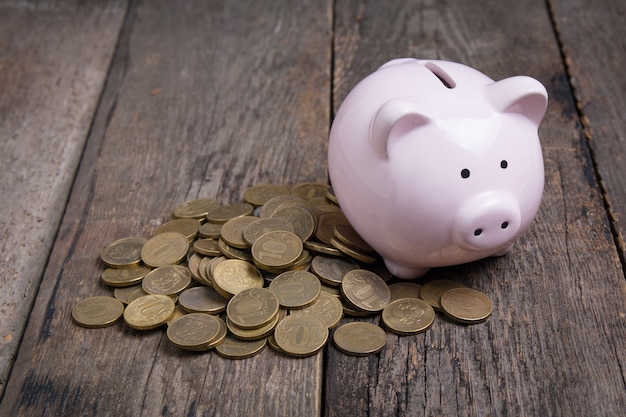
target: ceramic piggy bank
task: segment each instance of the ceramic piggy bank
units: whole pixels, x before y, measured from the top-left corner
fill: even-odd
[[[542,84],[530,77],[516,76],[496,82],[476,70],[461,64],[443,61],[407,59],[391,60],[356,85],[339,108],[330,131],[328,160],[331,183],[340,205],[353,227],[383,258],[389,270],[399,278],[413,278],[425,274],[430,268],[464,263],[491,256],[500,256],[510,251],[514,243],[528,228],[537,213],[543,193],[544,173],[538,127],[547,107],[547,93]]]

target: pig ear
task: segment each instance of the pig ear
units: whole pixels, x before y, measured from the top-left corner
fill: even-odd
[[[390,138],[402,136],[410,131],[430,123],[431,118],[425,115],[418,104],[413,100],[402,98],[397,98],[384,103],[379,109],[372,120],[370,127],[369,141],[375,152],[382,158],[388,159],[388,143]]]
[[[538,126],[545,113],[548,99],[545,87],[538,81],[530,77],[524,76],[515,76],[499,81],[487,86],[487,94],[489,99],[496,109],[504,113],[517,113],[529,118]]]

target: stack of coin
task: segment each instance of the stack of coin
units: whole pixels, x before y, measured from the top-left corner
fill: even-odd
[[[93,297],[77,304],[72,311],[73,321],[84,327],[94,328],[110,326],[123,317],[126,324],[133,329],[148,330],[168,324],[167,337],[178,348],[195,351],[216,350],[223,358],[240,359],[257,354],[268,344],[274,349],[290,356],[301,357],[312,355],[321,350],[332,336],[336,348],[348,354],[360,356],[378,353],[385,346],[386,338],[382,327],[359,321],[341,324],[344,315],[355,317],[370,317],[381,314],[384,328],[399,336],[420,334],[432,326],[437,310],[458,323],[471,324],[484,322],[492,312],[491,302],[485,295],[451,280],[433,280],[422,285],[404,281],[386,284],[392,277],[376,253],[349,224],[329,186],[318,183],[303,183],[292,186],[265,184],[254,186],[244,192],[244,202],[221,205],[214,199],[202,198],[186,202],[174,208],[171,218],[158,227],[151,238],[127,238],[116,240],[101,251],[100,257],[106,267],[101,274],[102,281],[115,289],[114,297]]]
[[[256,340],[264,338],[270,335],[274,328],[278,324],[279,316],[279,300],[273,292],[266,288],[251,288],[241,292],[234,296],[229,302],[226,310],[227,316],[226,323],[231,333],[240,339],[245,340]]]

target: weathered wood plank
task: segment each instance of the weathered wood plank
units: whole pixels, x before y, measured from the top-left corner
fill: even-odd
[[[335,20],[334,105],[335,110],[353,85],[388,59],[403,56],[445,59],[467,63],[496,79],[522,74],[533,76],[546,84],[550,97],[548,112],[540,130],[546,165],[546,186],[542,207],[534,225],[508,256],[430,272],[426,278],[451,277],[488,294],[495,306],[494,314],[484,325],[461,326],[439,316],[428,333],[412,337],[388,336],[388,346],[378,357],[351,358],[330,347],[325,388],[327,415],[462,415],[473,416],[496,415],[598,415],[609,416],[622,413],[626,406],[623,341],[626,337],[626,286],[586,146],[545,3],[537,1],[450,2],[362,2],[342,1],[337,3]]]
[[[88,5],[78,1],[48,2],[3,1],[0,5],[0,185],[0,277],[0,393],[1,397],[54,241],[104,82],[126,9],[126,0]]]
[[[582,1],[551,1],[556,26],[573,87],[577,106],[582,115],[581,122],[595,159],[602,183],[608,195],[607,203],[614,222],[622,256],[626,255],[626,246],[624,238],[626,229],[626,180],[623,157],[626,153],[626,134],[624,129],[626,118],[622,110],[626,102],[626,75],[624,71],[624,51],[626,51],[626,28],[624,24],[625,6],[622,1],[606,1],[590,3]]]
[[[305,359],[291,359],[267,349],[255,358],[233,362],[212,354],[188,354],[170,345],[162,329],[145,332],[131,330],[122,323],[102,330],[87,330],[72,324],[70,313],[77,301],[93,295],[112,293],[98,281],[102,266],[97,258],[101,248],[116,239],[129,235],[149,236],[178,203],[201,196],[215,197],[223,201],[239,201],[243,190],[254,183],[326,180],[325,154],[330,108],[330,2],[217,2],[192,1],[177,3],[165,1],[139,2],[131,8],[113,62],[111,73],[30,321],[0,409],[0,415],[192,415],[317,415],[321,407],[322,353]]]

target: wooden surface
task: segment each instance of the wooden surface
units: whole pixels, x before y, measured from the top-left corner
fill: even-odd
[[[624,168],[622,164],[625,98],[623,6],[619,2],[525,1],[445,2],[421,1],[232,1],[58,2],[34,3],[8,0],[0,3],[0,182],[2,253],[0,257],[1,416],[68,415],[187,415],[360,416],[364,415],[563,416],[617,416],[626,408],[626,286],[623,269]],[[213,354],[192,354],[172,347],[162,330],[138,332],[120,323],[106,329],[86,330],[71,323],[70,310],[81,298],[112,293],[99,280],[99,250],[119,237],[148,236],[180,202],[202,196],[237,202],[248,185],[270,182],[326,181],[326,140],[333,113],[355,83],[387,60],[399,56],[443,59],[467,63],[495,79],[522,74],[535,77],[547,87],[551,102],[540,130],[546,169],[545,197],[534,225],[508,256],[430,272],[425,278],[451,277],[486,293],[494,303],[494,313],[485,324],[464,327],[438,316],[432,328],[422,335],[406,337],[388,336],[387,347],[378,355],[358,359],[340,353],[330,344],[314,357],[294,359],[267,349],[252,359],[230,361]]]
[[[0,288],[0,395],[4,389],[63,215],[73,180],[105,81],[125,12],[125,2],[114,1],[88,6],[77,1],[51,2],[13,2],[1,1],[0,7]]]

